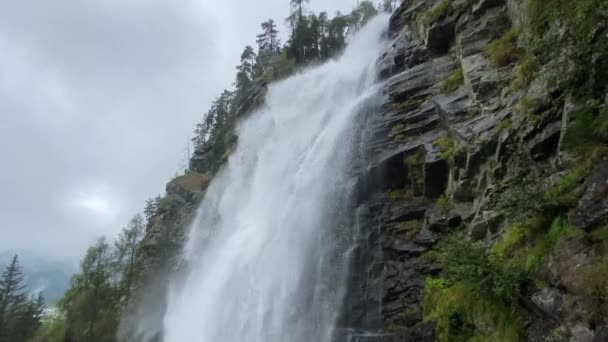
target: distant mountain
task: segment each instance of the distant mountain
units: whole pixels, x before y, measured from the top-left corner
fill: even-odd
[[[67,263],[57,262],[43,259],[43,258],[24,255],[17,253],[19,258],[20,264],[22,265],[27,284],[30,292],[35,293],[42,291],[46,299],[48,305],[54,304],[63,294],[68,287],[71,275],[75,272],[74,266]],[[8,264],[15,253],[9,252],[0,252],[0,265],[2,272]]]

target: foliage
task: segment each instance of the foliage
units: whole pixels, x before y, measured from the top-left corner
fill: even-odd
[[[443,213],[447,213],[452,209],[453,205],[453,204],[449,197],[444,194],[437,200],[437,204]]]
[[[445,160],[451,161],[453,158],[456,153],[456,148],[454,139],[449,136],[449,135],[445,135],[435,141],[434,143],[442,149],[441,157]]]
[[[538,62],[536,57],[532,55],[528,55],[523,58],[516,67],[516,77],[511,85],[515,89],[520,89],[525,87],[529,85],[536,76],[538,66]]]
[[[404,234],[407,240],[413,240],[420,231],[424,224],[424,220],[410,220],[408,221],[400,222],[396,232],[399,234]]]
[[[577,151],[583,151],[596,144],[603,144],[608,142],[608,106],[601,105],[599,101],[591,99],[587,101],[571,114],[570,121],[564,140],[565,149]]]
[[[28,297],[27,290],[22,268],[18,260],[16,254],[4,271],[0,280],[0,342],[21,341],[26,341],[32,337],[40,327],[43,311],[45,307],[44,296],[40,293],[35,296]]]
[[[442,19],[447,16],[452,9],[452,0],[442,0],[440,3],[433,7],[425,13],[417,17],[418,21],[427,26],[429,26],[434,23]]]
[[[539,225],[540,221],[534,220],[517,224],[508,228],[501,241],[494,245],[493,250],[497,255],[507,258],[509,264],[519,267],[533,274],[549,254],[565,239],[579,233],[577,229],[570,225],[566,217],[557,217],[548,227],[544,225]]]
[[[516,29],[511,29],[503,34],[500,38],[490,43],[486,50],[491,62],[498,66],[504,66],[519,60],[522,56],[522,50],[518,47],[517,43],[519,35],[519,31]]]
[[[146,222],[150,222],[157,212],[159,207],[162,200],[162,196],[156,196],[156,197],[146,200],[146,203],[143,211],[146,221]]]
[[[449,76],[442,84],[442,91],[447,93],[452,92],[456,90],[463,84],[464,84],[464,76],[462,67],[459,67],[458,69],[454,71],[454,73]]]
[[[396,190],[392,189],[387,192],[388,197],[393,201],[396,201],[406,199],[411,199],[413,196],[412,192],[407,190],[402,189]]]
[[[431,278],[427,280],[423,295],[423,305],[425,318],[435,320],[440,341],[494,340],[504,341],[519,341],[522,323],[517,316],[518,298],[527,279],[526,273],[517,268],[506,267],[500,258],[490,253],[484,248],[473,246],[460,236],[451,236],[438,248],[439,259],[444,267],[440,278]]]
[[[410,167],[419,166],[424,164],[426,160],[426,152],[424,148],[420,147],[416,149],[416,152],[405,157],[404,161],[405,165],[409,166]]]
[[[499,133],[504,131],[508,129],[512,126],[512,122],[510,118],[508,117],[506,117],[501,120],[498,125],[494,127],[495,132]]]
[[[139,256],[144,227],[144,221],[141,215],[136,215],[122,231],[117,240],[112,244],[108,243],[105,238],[101,238],[92,246],[88,249],[80,265],[80,272],[73,276],[70,287],[58,304],[57,313],[44,324],[43,328],[36,336],[35,341],[60,341],[64,340],[83,341],[114,341],[119,321],[120,312],[129,304],[132,297],[138,273],[137,260]]]
[[[391,130],[393,134],[397,134],[403,131],[406,127],[406,125],[404,124],[398,124],[394,126],[393,126]]]
[[[577,1],[557,0],[526,0],[524,4],[525,24],[526,29],[529,33],[527,37],[528,43],[533,49],[537,57],[543,62],[557,60],[554,76],[563,88],[578,94],[597,98],[602,96],[608,84],[608,38],[605,33],[608,16],[608,3],[603,0],[581,0]]]

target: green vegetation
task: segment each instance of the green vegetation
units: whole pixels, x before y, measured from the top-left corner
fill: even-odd
[[[42,294],[33,295],[29,295],[22,268],[18,260],[16,254],[5,269],[0,279],[0,341],[4,342],[17,341],[26,341],[33,337],[41,325],[42,315],[45,308],[44,298]]]
[[[548,230],[543,226],[539,224],[538,220],[532,220],[514,225],[508,229],[502,240],[493,247],[493,251],[498,255],[505,258],[509,264],[522,268],[531,274],[535,274],[539,266],[552,251],[565,239],[569,237],[576,236],[579,232],[575,227],[571,226],[566,217],[558,217],[553,221]]]
[[[542,106],[542,102],[537,99],[533,98],[529,96],[523,96],[518,102],[516,106],[516,110],[520,113],[524,114],[529,121],[534,125],[538,124],[542,118],[543,114],[538,114],[539,110]]]
[[[444,214],[446,214],[453,208],[453,204],[452,200],[447,196],[448,195],[442,194],[437,201],[438,206]]]
[[[435,141],[434,144],[438,146],[442,149],[441,157],[446,160],[450,161],[452,160],[456,153],[456,145],[454,139],[448,135],[445,135]]]
[[[391,130],[393,134],[397,134],[403,131],[406,127],[406,125],[404,124],[398,124],[394,126],[393,126]]]
[[[439,341],[520,341],[523,326],[516,313],[517,303],[524,284],[527,280],[526,273],[519,269],[505,266],[501,259],[488,253],[486,249],[474,247],[461,236],[451,236],[439,248],[439,258],[444,268],[439,278],[431,278],[427,280],[423,295],[423,307],[425,318],[436,321]]]
[[[401,189],[397,190],[392,189],[387,192],[387,194],[392,201],[395,201],[409,199],[413,198],[413,194],[411,190]]]
[[[447,93],[452,92],[456,90],[462,85],[464,84],[464,76],[462,67],[459,67],[458,69],[454,71],[454,73],[449,76],[442,84],[442,91]]]
[[[452,8],[451,4],[453,0],[442,0],[441,2],[424,13],[419,13],[417,17],[417,21],[427,26],[429,26],[438,21],[446,17],[451,12]]]
[[[397,234],[403,234],[406,238],[408,240],[413,240],[420,231],[423,225],[424,225],[424,221],[422,220],[408,220],[410,221],[405,221],[400,223],[396,231]]]
[[[522,50],[518,46],[519,31],[516,29],[511,29],[503,34],[503,36],[489,44],[486,50],[491,62],[498,66],[504,66],[517,61],[522,57]]]
[[[394,137],[394,141],[399,142],[403,142],[408,138],[403,134],[399,134]]]
[[[570,123],[565,136],[564,145],[567,150],[584,151],[595,145],[608,143],[608,107],[605,105],[601,105],[599,101],[591,99],[582,104],[576,111],[571,114]]]
[[[515,89],[520,89],[528,86],[536,76],[538,66],[538,62],[535,56],[528,55],[523,58],[516,67],[516,77],[511,85]]]
[[[502,119],[496,127],[495,125],[494,131],[497,133],[499,133],[509,129],[512,125],[512,122],[510,118],[508,117],[506,117]]]
[[[409,166],[410,167],[419,166],[424,164],[426,160],[426,151],[424,147],[420,147],[416,149],[416,152],[405,157],[404,161],[405,165]]]
[[[140,270],[137,264],[141,251],[140,243],[144,232],[144,221],[140,215],[136,215],[122,231],[117,240],[112,245],[104,238],[100,238],[97,243],[88,249],[80,265],[80,272],[72,277],[70,288],[66,292],[57,305],[57,312],[45,322],[42,328],[37,334],[33,341],[115,341],[120,314],[129,304],[133,297]]]

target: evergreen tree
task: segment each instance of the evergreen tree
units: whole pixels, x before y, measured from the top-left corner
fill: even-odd
[[[24,278],[21,265],[19,264],[18,257],[15,255],[3,273],[0,283],[0,341],[9,341],[11,338],[11,331],[22,312],[26,303],[26,286],[24,283]]]
[[[257,36],[258,52],[258,57],[259,63],[255,64],[260,66],[256,70],[256,74],[260,74],[273,65],[275,59],[280,52],[280,40],[277,33],[279,33],[273,20],[269,19],[268,21],[262,23],[261,25],[263,32]]]
[[[44,297],[41,293],[36,296],[32,296],[24,305],[18,317],[17,315],[11,334],[11,341],[27,341],[34,336],[40,327],[44,309],[45,309],[45,302]]]
[[[292,28],[295,28],[304,18],[304,4],[310,2],[310,0],[290,0],[290,4],[292,9],[291,15],[287,18],[290,23]]]
[[[45,306],[44,299],[42,293],[35,297],[28,298],[22,268],[19,263],[17,255],[15,255],[3,273],[0,283],[0,342],[19,341],[26,341],[33,337],[40,326],[43,312]]]
[[[162,196],[156,196],[155,198],[151,198],[147,200],[144,209],[144,213],[145,219],[147,223],[150,223],[152,218],[155,216],[158,209],[162,200]]]
[[[349,27],[355,31],[359,29],[363,26],[373,17],[378,14],[378,12],[374,5],[372,1],[365,0],[358,3],[351,13],[349,17]]]

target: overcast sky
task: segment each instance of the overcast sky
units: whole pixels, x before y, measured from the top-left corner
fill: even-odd
[[[129,218],[143,207],[145,199],[164,192],[164,186],[183,164],[188,138],[212,99],[224,88],[230,87],[243,45],[254,43],[260,22],[272,17],[285,30],[283,19],[289,12],[289,0],[86,0],[0,0],[0,192],[0,252],[17,252],[55,260],[78,261],[89,244],[99,235],[114,236]],[[316,11],[349,11],[356,0],[311,1],[310,7]]]

